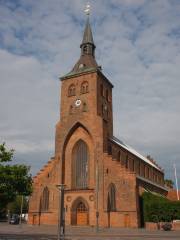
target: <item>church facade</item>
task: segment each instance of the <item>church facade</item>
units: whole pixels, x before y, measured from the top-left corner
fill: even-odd
[[[141,213],[140,196],[143,191],[150,191],[165,195],[167,194],[167,190],[164,186],[164,174],[162,169],[153,161],[149,158],[144,157],[126,144],[114,137],[113,130],[112,93],[113,85],[102,72],[101,68],[97,63],[95,57],[95,46],[88,17],[86,24],[82,42],[80,46],[81,50],[80,58],[73,68],[71,72],[61,78],[61,87],[60,120],[56,125],[55,148],[55,154],[34,178],[33,185],[33,191],[29,205],[29,224],[57,224],[59,213],[59,191],[56,186],[61,183],[66,185],[64,198],[65,214],[65,221],[66,225],[84,225],[95,226],[97,214],[99,221],[99,225],[103,227],[141,227]]]

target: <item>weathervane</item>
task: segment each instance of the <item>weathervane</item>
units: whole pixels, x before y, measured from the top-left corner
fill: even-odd
[[[85,7],[84,11],[86,15],[90,15],[90,11],[91,7],[89,2],[88,2]]]

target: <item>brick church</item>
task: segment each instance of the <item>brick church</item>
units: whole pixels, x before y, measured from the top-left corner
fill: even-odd
[[[59,213],[59,191],[56,186],[61,183],[66,185],[64,197],[65,215],[65,221],[66,225],[84,225],[95,226],[97,213],[99,216],[99,225],[102,227],[141,227],[141,206],[139,198],[143,191],[150,191],[163,195],[167,195],[167,190],[164,186],[164,174],[162,169],[151,159],[145,157],[115,137],[114,138],[113,131],[112,92],[113,86],[111,82],[103,73],[101,68],[97,63],[95,57],[95,45],[88,16],[86,23],[82,42],[80,46],[81,51],[80,58],[69,73],[61,78],[61,87],[60,120],[56,125],[55,146],[55,154],[34,178],[33,185],[33,192],[30,199],[29,210],[29,224],[57,224]]]

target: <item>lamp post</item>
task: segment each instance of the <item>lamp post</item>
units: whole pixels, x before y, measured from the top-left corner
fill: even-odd
[[[55,186],[58,188],[60,194],[59,199],[59,213],[58,228],[58,240],[65,240],[65,215],[64,202],[64,198],[65,184],[60,184]]]
[[[97,234],[99,230],[99,169],[98,162],[98,158],[97,156],[96,167],[96,230]],[[99,144],[96,145],[99,146]]]

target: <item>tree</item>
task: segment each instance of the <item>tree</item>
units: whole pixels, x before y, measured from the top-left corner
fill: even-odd
[[[8,202],[7,208],[10,212],[11,213],[19,214],[19,216],[21,212],[22,196],[18,195],[13,202],[9,203]],[[23,196],[23,202],[22,209],[22,213],[27,213],[28,211],[28,197]]]
[[[0,215],[5,209],[7,204],[10,202],[14,201],[17,196],[20,195],[27,196],[31,194],[32,190],[32,178],[29,172],[30,169],[31,168],[23,164],[14,164],[16,165],[9,164],[12,160],[14,152],[14,150],[8,150],[4,142],[3,144],[2,144],[0,144]]]
[[[165,179],[164,182],[164,183],[167,187],[172,189],[174,184],[174,182],[173,181],[169,179]]]

